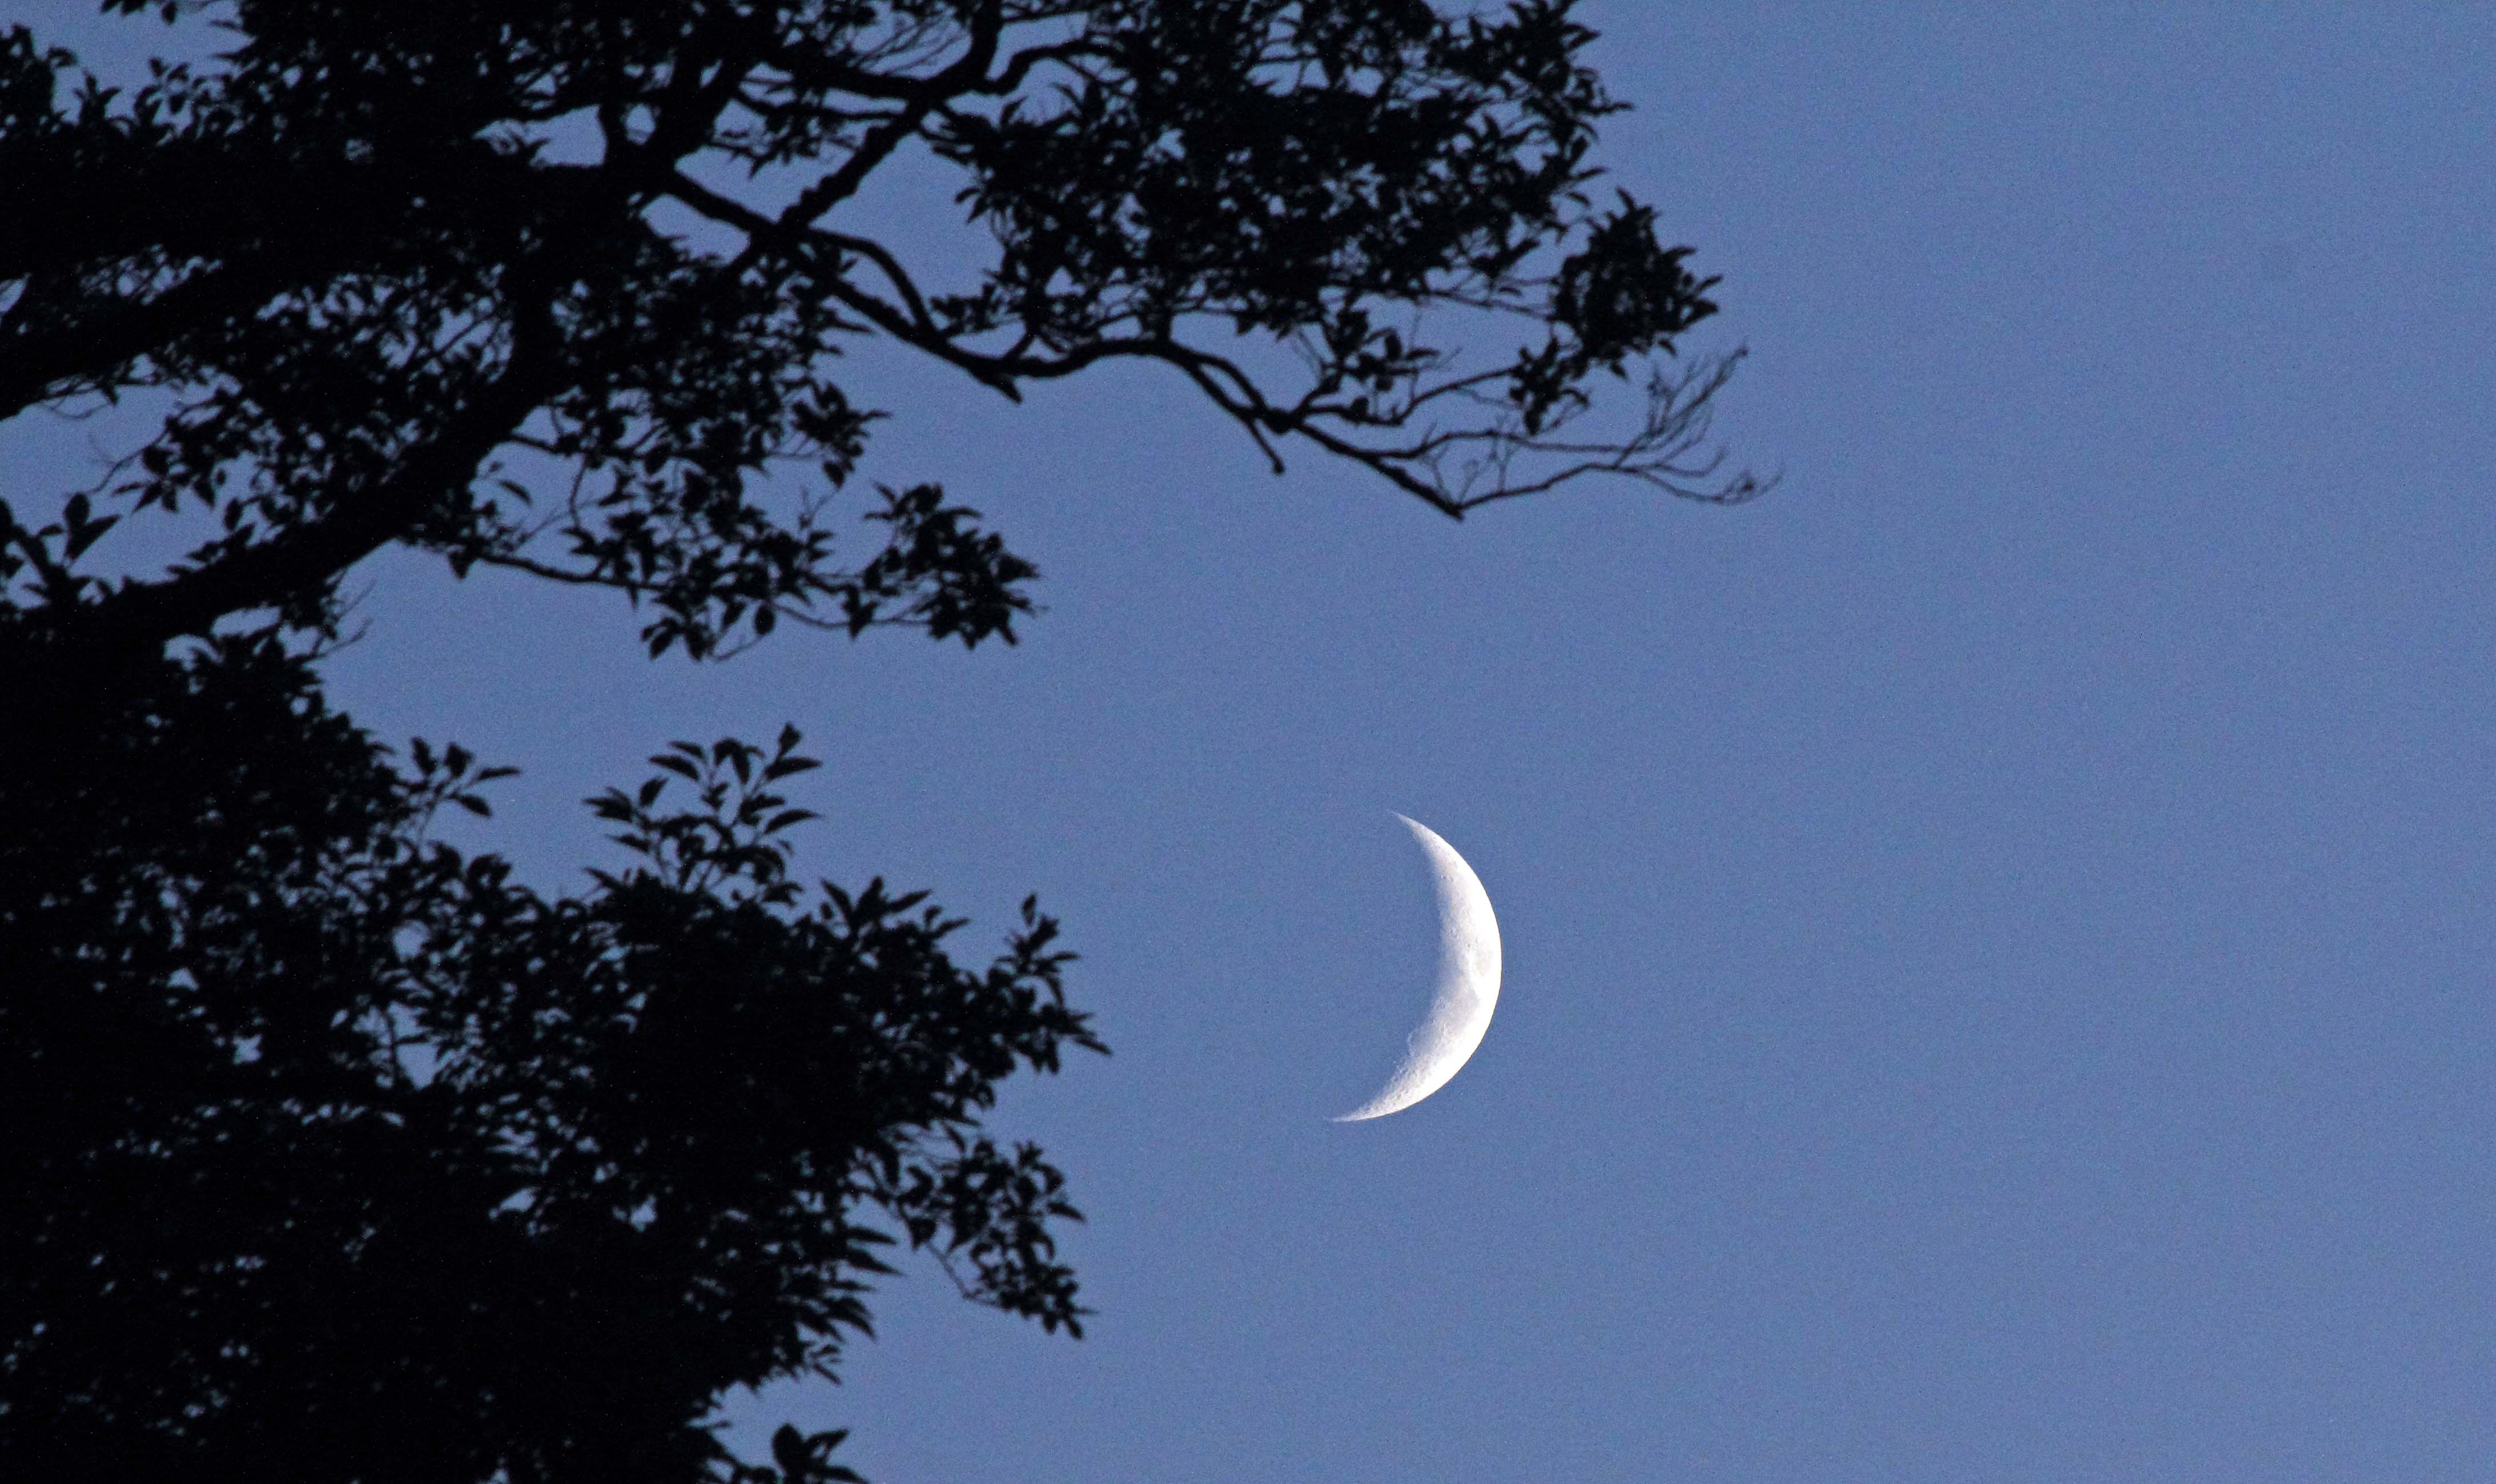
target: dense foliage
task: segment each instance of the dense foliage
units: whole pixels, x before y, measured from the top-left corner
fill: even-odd
[[[30,739],[1,788],[0,1187],[14,1193],[0,1303],[9,1318],[0,1418],[13,1464],[105,1466],[127,1477],[191,1477],[217,1459],[247,1460],[276,1479],[687,1478],[724,1458],[697,1423],[725,1386],[832,1365],[893,1232],[937,1250],[971,1295],[1049,1325],[1079,1328],[1073,1278],[1054,1258],[1048,1221],[1074,1214],[1037,1150],[998,1148],[979,1128],[998,1077],[1098,1043],[1061,997],[1053,923],[1032,911],[994,965],[963,969],[945,950],[955,924],[909,894],[798,890],[779,832],[801,818],[774,789],[809,765],[789,732],[774,749],[678,746],[640,789],[593,801],[640,861],[580,899],[546,899],[512,881],[504,864],[425,839],[428,817],[491,777],[461,750],[415,745],[404,768],[320,700],[307,665],[265,637],[229,640],[140,672],[68,731]]]
[[[1731,357],[1672,370],[1675,339],[1716,307],[1644,203],[1590,194],[1593,124],[1611,109],[1568,0],[1461,17],[1401,0],[110,0],[105,11],[223,30],[217,57],[115,92],[22,24],[0,36],[0,418],[113,405],[155,420],[91,489],[0,488],[0,1473],[365,1479],[835,1478],[834,1435],[779,1434],[768,1466],[731,1459],[702,1423],[726,1387],[833,1366],[890,1243],[931,1251],[974,1299],[1073,1330],[1082,1312],[1050,1232],[1074,1214],[1047,1160],[984,1129],[999,1079],[1099,1043],[1062,997],[1053,924],[1032,906],[993,965],[955,964],[952,920],[915,894],[797,886],[783,839],[798,739],[670,748],[649,784],[591,801],[640,862],[577,897],[546,897],[425,834],[493,775],[459,748],[389,750],[322,699],[317,658],[338,635],[344,574],[392,544],[627,595],[650,651],[721,658],[789,623],[1012,641],[1035,571],[932,482],[880,489],[863,560],[847,557],[832,521],[878,413],[837,375],[842,345],[871,335],[924,352],[1004,396],[1116,358],[1159,363],[1192,383],[1274,462],[1295,441],[1362,466],[1446,513],[1607,473],[1698,499],[1747,498],[1700,448]],[[973,265],[878,232],[860,191],[894,173],[959,202]],[[185,555],[147,563],[139,522],[178,534]],[[1616,378],[1634,404],[1614,432],[1590,431]]]

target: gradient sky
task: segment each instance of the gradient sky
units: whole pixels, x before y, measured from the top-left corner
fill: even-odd
[[[2496,1443],[2496,908],[2495,621],[2496,9],[2362,7],[1737,10],[1591,0],[1603,69],[1638,111],[1608,122],[1601,157],[1725,283],[1700,348],[1752,347],[1718,423],[1739,458],[1787,472],[1768,500],[1727,511],[1591,486],[1450,522],[1358,473],[1304,453],[1282,479],[1174,379],[1113,370],[1009,407],[940,371],[869,349],[854,356],[859,399],[887,407],[865,477],[946,482],[1043,568],[1045,612],[1014,650],[783,634],[725,667],[643,663],[620,603],[393,559],[369,568],[368,635],[330,665],[337,696],[386,737],[452,738],[523,770],[463,842],[503,850],[555,889],[615,854],[577,801],[671,739],[801,727],[831,766],[803,780],[809,873],[932,887],[983,948],[1034,890],[1082,954],[1071,986],[1117,1053],[1012,1089],[995,1125],[1047,1145],[1090,1218],[1069,1248],[1098,1314],[1080,1344],[961,1303],[924,1263],[886,1289],[842,1387],[780,1387],[733,1414],[858,1429],[843,1456],[877,1481],[1361,1481],[2441,1480],[2480,1474]],[[1423,862],[1388,811],[1426,822],[1471,860],[1501,915],[1508,972],[1499,1013],[1471,1067],[1418,1108],[1366,1125],[1326,1122],[1372,1089],[1426,1000],[1435,937]],[[0,451],[80,475],[78,437],[12,431]],[[77,24],[86,5],[0,7]]]

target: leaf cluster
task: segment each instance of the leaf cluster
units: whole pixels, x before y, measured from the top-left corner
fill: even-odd
[[[234,0],[202,7],[234,43],[209,66],[163,66],[127,95],[97,84],[22,24],[0,34],[0,171],[16,203],[0,224],[0,417],[152,393],[162,425],[91,493],[114,509],[54,531],[11,499],[9,606],[44,633],[144,645],[259,609],[309,628],[332,620],[338,576],[384,544],[616,590],[647,606],[650,648],[727,654],[783,623],[928,626],[969,644],[1012,634],[1033,569],[925,483],[888,499],[884,547],[845,563],[827,517],[878,417],[838,376],[842,347],[867,335],[914,347],[1005,395],[1117,358],[1156,362],[1186,378],[1273,457],[1293,439],[1366,467],[1448,513],[1604,472],[1700,498],[1747,498],[1757,480],[1709,481],[1703,411],[1731,361],[1665,372],[1677,338],[1716,309],[1642,203],[1598,211],[1585,195],[1597,121],[1620,108],[1579,55],[1592,37],[1568,0],[1515,0],[1504,13],[1451,17],[1418,0],[452,0],[418,7],[337,0]],[[938,287],[915,243],[881,236],[858,198],[870,177],[896,171],[952,191],[989,245],[969,285]],[[204,539],[165,571],[79,572],[105,522],[150,509],[204,519]],[[1646,414],[1616,436],[1561,431],[1595,403],[1589,378],[1649,362]],[[1504,321],[1529,335],[1511,362],[1465,366],[1451,334],[1496,333]]]
[[[671,747],[646,784],[599,796],[634,861],[577,897],[545,897],[515,882],[505,862],[428,839],[425,821],[445,803],[484,811],[478,789],[502,774],[458,748],[412,744],[403,762],[322,702],[306,663],[268,639],[231,640],[165,665],[64,729],[12,726],[0,818],[0,1472],[34,1478],[72,1465],[189,1477],[245,1456],[286,1478],[764,1478],[724,1452],[702,1419],[726,1387],[834,1368],[846,1337],[870,1330],[863,1296],[896,1244],[933,1252],[976,1300],[1078,1333],[1082,1310],[1052,1232],[1076,1215],[1057,1170],[1029,1146],[1000,1147],[981,1128],[1002,1079],[1101,1044],[1064,999],[1055,923],[1031,905],[994,962],[971,967],[951,956],[960,923],[913,892],[796,885],[782,833],[809,817],[774,791],[810,766],[797,738]],[[845,1478],[818,1442],[780,1440],[786,1478]]]

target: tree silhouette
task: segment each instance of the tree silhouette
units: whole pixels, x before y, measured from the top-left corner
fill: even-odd
[[[1051,1229],[1075,1214],[1049,1162],[986,1131],[998,1080],[1101,1045],[1062,996],[1055,924],[1031,904],[993,964],[956,964],[953,920],[916,893],[799,887],[784,839],[800,739],[671,746],[648,783],[589,801],[639,863],[576,897],[546,897],[425,833],[496,775],[458,747],[389,749],[323,701],[317,664],[340,634],[342,576],[389,545],[623,593],[651,653],[724,658],[786,623],[1012,642],[1036,572],[933,483],[878,491],[871,555],[846,562],[831,520],[877,415],[836,376],[843,343],[877,336],[928,354],[1001,395],[1123,358],[1184,376],[1274,463],[1295,443],[1359,464],[1446,514],[1607,473],[1691,498],[1734,502],[1763,487],[1704,452],[1709,405],[1739,355],[1674,369],[1674,340],[1716,307],[1644,203],[1591,196],[1593,123],[1611,110],[1568,0],[1453,17],[1410,0],[111,0],[105,11],[226,27],[221,55],[116,93],[20,25],[0,44],[0,417],[125,402],[156,424],[88,490],[8,490],[0,511],[0,1473],[189,1476],[239,1467],[312,1480],[833,1479],[836,1434],[779,1433],[767,1464],[732,1458],[702,1422],[727,1387],[833,1367],[893,1244],[932,1252],[973,1299],[1078,1333],[1082,1312]],[[954,194],[983,247],[961,283],[875,224],[860,190],[894,171]],[[113,565],[114,532],[148,520],[193,542],[178,561]],[[1624,422],[1602,432],[1599,386],[1637,376]]]

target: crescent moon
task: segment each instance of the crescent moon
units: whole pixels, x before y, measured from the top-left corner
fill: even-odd
[[[1496,919],[1484,889],[1466,861],[1434,831],[1398,813],[1430,863],[1440,915],[1441,948],[1436,990],[1426,1018],[1408,1037],[1406,1054],[1382,1090],[1367,1102],[1331,1120],[1338,1123],[1369,1120],[1398,1112],[1429,1097],[1453,1077],[1480,1046],[1495,1009],[1502,974],[1501,945]]]

